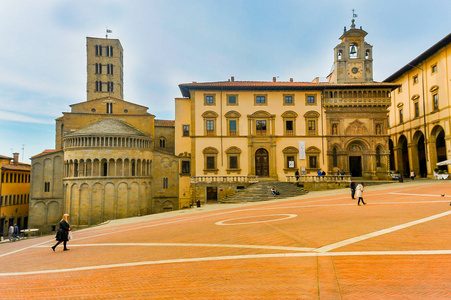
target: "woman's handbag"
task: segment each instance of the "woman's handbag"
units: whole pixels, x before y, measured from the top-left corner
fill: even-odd
[[[68,240],[72,240],[73,238],[72,232],[69,230],[68,235]]]

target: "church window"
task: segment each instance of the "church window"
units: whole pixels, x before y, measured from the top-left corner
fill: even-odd
[[[114,82],[108,82],[107,84],[107,88],[108,92],[114,92]]]
[[[114,65],[112,64],[107,64],[107,74],[112,75],[114,75]]]
[[[106,103],[107,114],[112,114],[113,112],[113,103]]]
[[[95,48],[96,56],[102,56],[102,46],[100,45],[96,45]]]
[[[102,90],[102,81],[96,81],[96,85],[95,90],[97,92],[101,92]]]
[[[44,192],[50,192],[50,182],[44,182]]]
[[[168,178],[164,177],[163,180],[163,189],[168,189]]]
[[[102,74],[102,64],[96,63],[95,66],[95,74]]]
[[[113,57],[113,47],[111,46],[107,46],[105,47],[106,49],[106,56],[111,57]]]
[[[164,138],[160,138],[159,143],[159,147],[161,148],[165,148],[166,140]]]

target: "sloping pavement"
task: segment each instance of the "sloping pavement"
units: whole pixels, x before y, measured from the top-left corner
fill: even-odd
[[[259,203],[206,205],[202,207],[160,214],[112,221],[102,225],[74,232],[74,239],[67,244],[71,251],[64,251],[58,247],[55,253],[49,247],[55,243],[52,235],[0,245],[0,298],[5,299],[150,299],[451,299],[451,186],[448,181],[417,180],[412,182],[397,183],[367,187],[364,192],[365,206],[357,206],[357,200],[351,200],[348,189],[308,193],[302,196]]]

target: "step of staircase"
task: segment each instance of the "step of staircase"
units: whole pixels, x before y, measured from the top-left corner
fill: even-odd
[[[280,198],[285,198],[304,195],[309,192],[293,183],[274,181],[261,181],[251,185],[244,189],[236,190],[236,193],[225,198],[219,201],[222,203],[238,203],[251,202],[266,201],[275,199]],[[271,194],[271,188],[273,185],[280,194],[275,196]]]

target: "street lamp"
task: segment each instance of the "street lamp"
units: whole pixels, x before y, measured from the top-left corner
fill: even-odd
[[[421,70],[422,78],[422,88],[423,106],[423,110],[424,128],[424,137],[425,151],[426,161],[429,161],[428,157],[427,142],[427,136],[426,111],[425,98],[424,79],[424,72],[423,68],[413,65],[409,63],[407,65]]]

